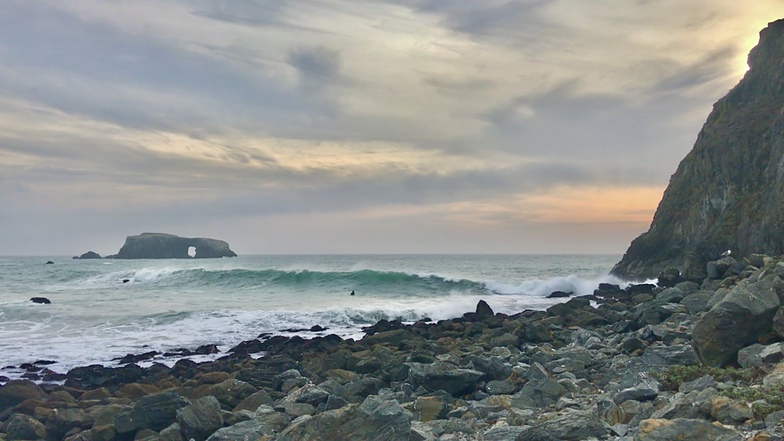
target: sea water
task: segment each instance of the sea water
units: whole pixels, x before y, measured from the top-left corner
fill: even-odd
[[[92,364],[117,365],[115,359],[127,354],[195,348],[207,344],[217,344],[222,351],[264,333],[311,336],[335,333],[345,338],[361,338],[361,328],[383,319],[407,321],[451,319],[473,310],[482,298],[497,312],[512,314],[528,309],[543,309],[565,299],[547,299],[553,291],[591,294],[600,282],[621,283],[607,274],[621,256],[599,255],[262,255],[220,259],[102,260],[73,260],[63,257],[0,257],[0,375],[17,379],[23,372],[18,365],[45,359],[57,362],[48,368],[63,373],[74,367]],[[329,328],[322,332],[296,331],[316,325]],[[47,297],[52,304],[31,303],[30,297]],[[177,360],[156,360],[169,364]]]

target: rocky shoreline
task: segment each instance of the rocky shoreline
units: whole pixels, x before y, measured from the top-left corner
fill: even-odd
[[[127,440],[256,440],[279,441],[308,440],[593,440],[784,440],[784,312],[784,263],[781,258],[755,255],[740,262],[728,257],[709,263],[705,281],[684,281],[677,271],[663,272],[658,285],[600,286],[593,295],[573,298],[542,311],[529,310],[513,315],[495,314],[485,302],[459,319],[409,324],[383,320],[365,330],[367,336],[356,341],[332,335],[310,339],[267,336],[241,343],[215,361],[199,363],[184,358],[171,367],[156,363],[144,369],[136,364],[152,354],[125,357],[121,367],[86,366],[61,374],[46,371],[44,359],[27,367],[45,382],[12,379],[0,387],[0,440],[122,441]],[[214,353],[218,348],[206,345],[193,353]]]

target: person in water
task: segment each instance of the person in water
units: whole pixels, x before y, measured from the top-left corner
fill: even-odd
[[[352,296],[356,295],[355,294],[354,290],[352,290],[350,294]]]

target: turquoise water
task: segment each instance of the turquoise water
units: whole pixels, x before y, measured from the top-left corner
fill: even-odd
[[[542,309],[560,300],[545,299],[555,289],[589,295],[601,282],[619,282],[606,274],[621,256],[575,255],[400,255],[264,256],[223,259],[176,260],[72,260],[68,258],[0,257],[0,374],[14,378],[19,372],[4,367],[44,359],[58,361],[49,368],[59,372],[90,363],[111,364],[111,359],[130,353],[194,347],[215,343],[223,350],[265,332],[279,333],[286,328],[308,328],[318,324],[343,337],[361,337],[361,328],[383,318],[413,321],[425,318],[436,320],[454,317],[473,310],[480,299],[486,300],[495,311],[512,314],[527,309]],[[42,305],[29,302],[30,297],[47,297],[53,304]]]

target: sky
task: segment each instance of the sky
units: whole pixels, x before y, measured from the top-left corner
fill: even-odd
[[[296,0],[167,0],[4,0],[0,15],[0,255],[78,255],[91,249],[103,255],[116,253],[128,235],[152,232],[223,239],[239,254],[325,253],[623,253],[633,238],[646,231],[671,174],[692,146],[714,102],[736,84],[747,70],[746,57],[766,24],[784,16],[784,0],[592,0]]]

